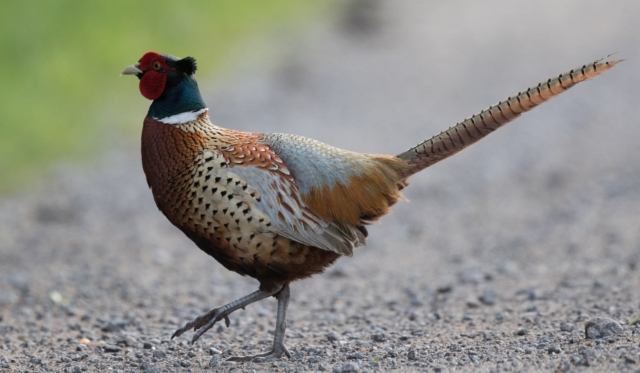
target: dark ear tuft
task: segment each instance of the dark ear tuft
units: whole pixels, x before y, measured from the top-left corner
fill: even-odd
[[[197,68],[196,62],[195,58],[191,57],[186,57],[176,62],[176,66],[177,70],[184,73],[188,75],[192,75],[196,72]]]

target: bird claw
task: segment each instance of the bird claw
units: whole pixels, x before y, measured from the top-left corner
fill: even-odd
[[[198,331],[191,341],[192,344],[196,342],[200,337],[220,320],[224,319],[226,326],[230,327],[230,320],[226,309],[225,311],[222,306],[218,308],[215,308],[199,316],[186,324],[181,328],[175,331],[171,337],[172,339],[181,335],[191,329]]]
[[[267,291],[260,290],[234,301],[219,307],[212,309],[189,322],[181,328],[175,331],[172,336],[172,339],[181,335],[192,328],[196,332],[191,342],[193,345],[199,338],[219,321],[224,320],[226,326],[230,327],[230,320],[228,316],[235,311],[239,309],[243,309],[247,305],[282,291],[283,287],[277,287]]]
[[[271,362],[280,359],[284,354],[287,358],[291,359],[291,354],[283,344],[274,346],[272,350],[266,353],[256,355],[231,357],[226,361],[239,362],[254,362],[258,363],[265,362]]]

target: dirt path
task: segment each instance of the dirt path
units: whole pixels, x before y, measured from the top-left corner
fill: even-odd
[[[464,152],[433,167],[412,179],[406,194],[411,203],[398,203],[392,214],[370,229],[370,246],[358,249],[353,259],[343,259],[323,276],[293,284],[286,342],[294,358],[267,364],[228,364],[224,358],[231,354],[253,354],[270,346],[275,318],[275,300],[263,301],[231,316],[231,328],[216,327],[192,347],[187,336],[171,341],[168,336],[183,322],[207,309],[255,291],[256,282],[229,272],[197,249],[157,211],[145,184],[137,149],[113,152],[98,164],[63,169],[27,195],[0,200],[0,371],[117,371],[121,372],[224,371],[456,371],[479,372],[516,371],[640,371],[640,328],[625,325],[640,311],[640,124],[640,73],[637,19],[640,3],[632,0],[611,5],[578,2],[430,2],[414,1],[379,2],[369,10],[372,1],[353,1],[351,9],[322,28],[301,36],[284,35],[277,45],[282,57],[260,68],[248,57],[230,78],[207,85],[204,94],[215,124],[248,130],[296,133],[356,151],[396,154],[481,109],[546,78],[615,51],[630,60],[594,81],[586,82],[528,114]],[[620,335],[596,340],[585,339],[584,324],[595,317],[611,318],[623,325]]]

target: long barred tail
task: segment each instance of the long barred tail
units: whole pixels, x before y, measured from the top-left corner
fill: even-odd
[[[588,79],[594,78],[624,60],[608,61],[603,61],[611,55],[604,58],[574,69],[539,84],[504,100],[468,118],[397,156],[412,165],[403,172],[401,176],[407,177],[441,160],[453,155],[476,142],[490,133],[516,118],[522,113],[528,111],[567,90],[576,84]]]

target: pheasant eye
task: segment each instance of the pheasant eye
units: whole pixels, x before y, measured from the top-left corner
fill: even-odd
[[[160,61],[154,61],[152,65],[152,69],[156,71],[160,70],[162,67],[162,65]]]

